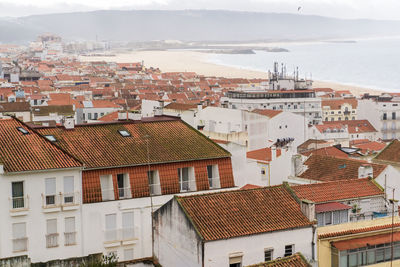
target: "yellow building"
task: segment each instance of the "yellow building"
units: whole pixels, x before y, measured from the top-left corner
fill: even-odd
[[[395,215],[392,235],[392,217],[387,217],[379,219],[354,222],[343,224],[320,227],[317,230],[317,250],[319,267],[338,267],[369,266],[400,266],[400,219]],[[393,261],[391,265],[391,246],[393,240]]]
[[[322,100],[321,104],[322,108],[323,121],[334,121],[353,120],[357,120],[357,103],[358,105],[357,99],[353,98],[349,98],[347,99],[334,99]]]

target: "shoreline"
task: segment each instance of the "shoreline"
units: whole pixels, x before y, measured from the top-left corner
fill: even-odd
[[[256,78],[268,78],[267,72],[246,69],[238,67],[228,66],[207,61],[208,55],[204,53],[191,51],[166,51],[135,51],[124,53],[118,53],[113,51],[109,51],[116,55],[112,57],[102,56],[97,56],[91,57],[79,56],[79,60],[84,61],[102,61],[122,63],[137,62],[144,61],[144,65],[148,67],[154,67],[158,68],[163,72],[196,72],[197,74],[214,77],[239,78],[245,78],[249,79]],[[313,88],[331,88],[336,91],[341,90],[348,90],[357,97],[365,93],[376,94],[380,94],[386,91],[359,86],[343,84],[335,82],[313,80]]]

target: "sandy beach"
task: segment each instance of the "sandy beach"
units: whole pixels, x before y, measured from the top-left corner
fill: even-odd
[[[199,52],[185,51],[133,51],[135,52],[123,53],[115,53],[116,57],[93,57],[81,56],[79,60],[86,61],[111,61],[120,63],[144,61],[145,67],[158,67],[164,72],[175,72],[182,71],[195,72],[202,75],[211,76],[235,78],[267,78],[267,73],[263,72],[215,64],[207,61],[207,54]],[[365,93],[375,94],[379,94],[383,91],[374,90],[369,88],[364,88],[351,85],[320,81],[314,81],[313,86],[316,88],[331,88],[335,90],[350,90],[353,94],[358,96]]]

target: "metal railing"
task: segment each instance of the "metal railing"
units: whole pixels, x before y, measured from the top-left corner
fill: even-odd
[[[118,188],[118,194],[120,199],[127,198],[131,198],[131,189],[130,187],[127,187],[123,188]]]
[[[51,234],[47,234],[46,237],[46,246],[47,248],[56,247],[58,246],[58,238],[59,234],[57,233],[53,233]]]
[[[159,184],[150,184],[150,194],[153,196],[157,195],[161,195],[161,185]]]
[[[9,199],[10,201],[10,210],[17,210],[24,209],[28,209],[29,205],[29,200],[28,196],[23,196],[21,197],[13,197]]]
[[[64,245],[66,246],[75,245],[76,243],[76,232],[65,232],[64,235]]]
[[[221,187],[220,184],[220,178],[218,177],[214,177],[216,178],[208,178],[209,184],[209,188],[212,189],[220,188]]]
[[[27,237],[22,237],[24,238],[19,238],[13,239],[13,252],[18,252],[27,251],[27,247],[28,239]]]
[[[137,227],[130,227],[130,228],[110,229],[104,231],[104,238],[105,242],[117,242],[129,240],[137,239],[137,235],[139,231]]]

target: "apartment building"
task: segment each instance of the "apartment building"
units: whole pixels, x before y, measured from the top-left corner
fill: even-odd
[[[0,265],[8,263],[14,265],[13,259],[21,259],[25,256],[27,261],[34,263],[83,257],[83,240],[81,208],[81,173],[83,164],[65,151],[56,146],[17,119],[1,119],[0,124],[0,209],[1,213],[0,220]]]
[[[190,194],[212,190],[219,190],[234,187],[231,159],[231,154],[194,129],[175,117],[162,116],[153,118],[131,121],[77,125],[71,128],[59,127],[38,128],[37,131],[58,146],[83,162],[85,167],[82,173],[82,219],[84,250],[85,255],[100,253],[115,253],[120,262],[152,257],[152,225],[151,214],[176,194]]]
[[[353,98],[348,98],[344,99],[323,99],[321,103],[322,111],[323,121],[338,121],[357,120],[357,107],[358,103],[357,99]]]

